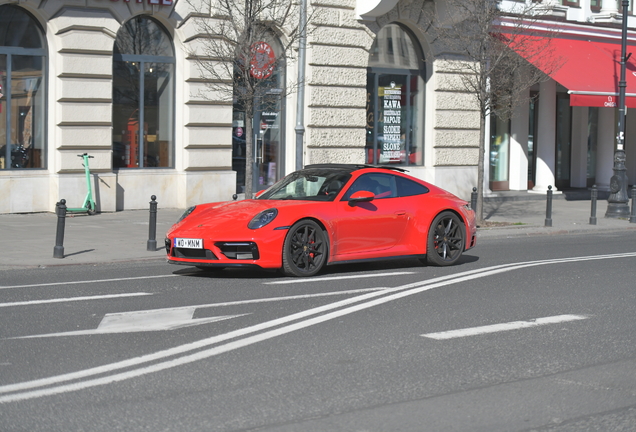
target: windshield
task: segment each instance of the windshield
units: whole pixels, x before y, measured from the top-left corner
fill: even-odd
[[[351,174],[347,171],[331,169],[308,169],[295,172],[287,176],[273,186],[261,195],[258,199],[267,200],[300,200],[323,201],[333,201],[338,194],[350,178]]]

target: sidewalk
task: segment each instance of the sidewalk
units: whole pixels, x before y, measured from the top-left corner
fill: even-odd
[[[13,214],[0,215],[0,227],[3,237],[4,252],[0,257],[0,270],[12,268],[128,261],[165,260],[164,235],[182,213],[183,209],[168,209],[158,208],[156,229],[157,251],[147,251],[149,224],[149,210],[134,210],[112,213],[103,213],[92,216],[82,215],[67,216],[65,225],[64,248],[65,258],[53,258],[56,237],[57,217],[54,213]],[[552,227],[545,227],[546,204],[545,199],[489,201],[484,202],[484,215],[488,223],[477,231],[480,239],[508,237],[591,233],[636,230],[636,225],[621,219],[609,219],[604,217],[607,207],[607,200],[597,201],[597,225],[589,225],[591,202],[587,200],[568,201],[564,199],[553,199]]]
[[[597,221],[595,226],[589,223],[591,214],[591,200],[576,200],[554,199],[552,203],[552,227],[545,227],[546,213],[546,198],[544,194],[541,200],[528,200],[488,201],[484,202],[484,217],[489,225],[502,224],[498,226],[485,226],[478,229],[478,238],[512,237],[538,235],[578,234],[632,230],[636,230],[636,223],[629,223],[629,218],[623,219],[605,218],[608,203],[607,200],[598,199],[596,214]]]

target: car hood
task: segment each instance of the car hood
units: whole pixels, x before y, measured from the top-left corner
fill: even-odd
[[[279,210],[279,217],[276,218],[282,222],[280,215],[286,209],[294,207],[301,207],[305,208],[313,204],[320,205],[324,205],[324,202],[301,201],[291,200],[244,200],[238,201],[225,202],[197,205],[195,210],[182,221],[176,224],[171,228],[170,232],[177,230],[182,231],[189,231],[214,227],[218,229],[224,227],[235,229],[238,227],[243,227],[247,230],[247,224],[257,215],[261,212],[271,208],[275,208]],[[272,224],[276,224],[275,220]]]

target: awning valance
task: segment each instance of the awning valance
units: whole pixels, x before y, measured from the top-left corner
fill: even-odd
[[[552,56],[557,56],[561,66],[554,71],[544,70],[541,62],[527,59],[537,67],[547,73],[556,81],[569,90],[571,106],[608,107],[616,107],[618,102],[620,71],[621,44],[619,39],[616,43],[595,41],[580,39],[570,39],[555,37],[550,41],[548,50]],[[626,106],[636,109],[636,54],[626,63]],[[530,39],[523,42],[547,45],[545,40]],[[636,46],[628,44],[627,51],[636,53]],[[517,50],[519,54],[523,56],[523,50]]]

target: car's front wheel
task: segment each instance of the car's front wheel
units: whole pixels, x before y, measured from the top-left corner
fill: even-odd
[[[449,211],[446,211],[439,214],[434,220],[429,230],[427,244],[427,259],[428,263],[440,266],[447,266],[456,263],[460,257],[465,247],[465,226],[457,215]]]
[[[288,232],[283,245],[283,270],[286,275],[291,276],[307,277],[315,275],[324,267],[328,258],[328,241],[326,235],[321,227],[315,222],[311,220],[301,220],[292,226]]]

